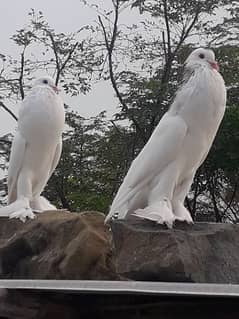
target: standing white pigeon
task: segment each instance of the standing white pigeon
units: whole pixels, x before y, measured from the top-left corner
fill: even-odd
[[[29,94],[23,101],[19,111],[18,129],[15,136],[12,144],[8,174],[8,203],[9,205],[0,209],[0,216],[8,216],[11,218],[18,218],[23,221],[27,218],[35,218],[33,211],[38,212],[51,209],[56,209],[55,206],[51,205],[41,194],[48,180],[55,169],[60,158],[62,147],[62,136],[65,120],[64,104],[58,94],[58,90],[54,83],[53,79],[47,76],[37,79]]]
[[[192,223],[191,215],[184,206],[185,197],[189,190],[198,167],[203,163],[209,151],[225,111],[226,97],[226,91],[223,78],[218,71],[218,67],[213,51],[200,48],[195,50],[190,54],[185,63],[186,75],[184,84],[177,92],[175,99],[168,112],[164,115],[147,143],[133,162],[112,204],[110,211],[105,220],[106,223],[115,215],[120,219],[124,219],[128,215],[134,215],[138,217],[154,221],[161,224],[165,223],[168,227],[172,227],[174,221],[179,220]]]

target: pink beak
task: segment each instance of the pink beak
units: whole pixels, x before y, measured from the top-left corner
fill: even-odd
[[[218,72],[219,70],[219,66],[217,62],[210,62],[209,60],[209,63],[213,69],[217,70]]]
[[[59,88],[58,90],[57,86],[51,86],[53,90],[57,93],[59,93]]]

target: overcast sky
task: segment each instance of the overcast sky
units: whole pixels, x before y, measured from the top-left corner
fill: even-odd
[[[0,53],[16,56],[17,54],[17,46],[9,39],[13,34],[29,22],[28,13],[32,7],[37,11],[41,10],[43,13],[50,26],[54,28],[56,32],[61,32],[65,33],[77,31],[82,26],[92,23],[96,17],[96,12],[80,3],[79,0],[56,1],[44,0],[23,0],[19,1],[13,0],[7,0],[5,1],[0,1],[0,10],[1,14],[0,25],[1,32]],[[114,93],[110,85],[106,83],[100,83],[86,96],[80,95],[72,100],[69,104],[77,106],[77,109],[82,116],[92,116],[97,114],[101,111],[106,109],[110,117],[116,110],[117,101],[114,97]],[[14,130],[16,124],[4,110],[0,109],[0,136]],[[111,5],[111,0],[98,0],[94,1],[99,5],[106,7]],[[132,17],[126,16],[123,18],[132,21]],[[16,114],[16,107],[13,109]]]

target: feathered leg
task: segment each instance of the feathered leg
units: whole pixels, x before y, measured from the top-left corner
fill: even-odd
[[[44,211],[51,210],[56,210],[56,207],[49,202],[46,198],[42,196],[38,196],[33,198],[30,203],[30,206],[34,212],[40,213]]]
[[[174,213],[173,215],[171,201],[174,187],[174,183],[176,171],[174,165],[169,165],[167,169],[159,176],[158,175],[155,179],[157,182],[149,193],[148,200],[148,206],[143,209],[139,209],[135,211],[134,216],[150,220],[160,224],[166,224],[170,228],[172,228],[175,218]],[[172,172],[175,171],[175,174]],[[154,184],[155,182],[151,183]]]
[[[184,221],[188,223],[193,223],[193,221],[191,215],[184,205],[184,201],[186,196],[189,191],[194,177],[194,173],[193,173],[181,183],[177,186],[174,192],[173,198],[172,202],[173,212],[177,220]]]
[[[30,174],[26,174],[25,172],[21,172],[18,179],[17,184],[17,200],[9,205],[5,207],[1,208],[0,213],[1,216],[1,211],[7,213],[10,219],[13,218],[19,218],[22,222],[23,220],[24,223],[27,218],[34,219],[35,215],[32,211],[31,207],[30,206],[30,200],[32,196],[32,187],[31,178]]]

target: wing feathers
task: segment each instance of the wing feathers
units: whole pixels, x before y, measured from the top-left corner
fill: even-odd
[[[16,184],[18,177],[20,169],[21,169],[24,158],[26,147],[26,142],[25,140],[20,133],[21,132],[17,132],[15,136],[13,141],[11,150],[9,167],[8,172],[8,204],[9,204],[16,200],[16,195],[17,197],[16,190]]]
[[[125,204],[140,191],[142,191],[146,185],[150,183],[154,177],[158,175],[171,162],[175,160],[180,149],[187,132],[187,125],[179,115],[173,116],[166,113],[160,122],[149,140],[135,160],[133,162],[113,202],[109,213],[106,220],[108,220],[117,212],[121,216],[125,215]],[[124,211],[120,211],[122,207]]]

